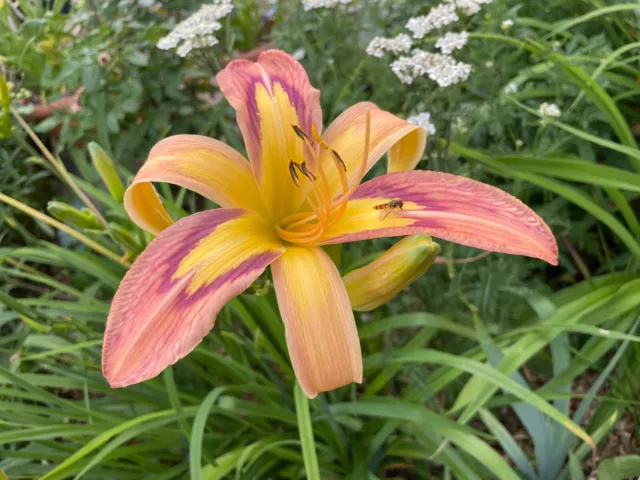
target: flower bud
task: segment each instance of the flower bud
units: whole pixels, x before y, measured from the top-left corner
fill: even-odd
[[[91,158],[95,167],[98,171],[105,185],[114,199],[122,203],[125,191],[125,188],[117,173],[114,163],[104,149],[94,142],[90,142],[88,146]]]
[[[53,217],[70,226],[85,230],[103,230],[103,226],[93,212],[88,209],[84,208],[80,210],[73,207],[63,202],[55,201],[50,201],[47,206],[47,210]]]
[[[440,250],[440,246],[432,241],[431,237],[424,235],[417,235],[404,238],[398,242],[377,259],[365,266],[349,272],[343,279],[353,309],[359,311],[369,311],[385,303],[425,273],[434,262]]]

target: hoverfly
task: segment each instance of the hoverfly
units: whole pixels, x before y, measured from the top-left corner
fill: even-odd
[[[402,210],[404,203],[401,199],[392,199],[388,201],[388,202],[373,206],[374,210],[380,210],[379,220],[382,221],[386,219],[391,213],[398,210]],[[377,196],[381,198],[390,198],[378,189]]]

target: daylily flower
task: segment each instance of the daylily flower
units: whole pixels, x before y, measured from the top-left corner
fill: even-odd
[[[361,310],[375,304],[369,283],[375,275],[370,271],[348,275],[349,295],[335,264],[321,246],[382,237],[424,234],[491,251],[531,256],[556,265],[558,248],[548,227],[535,213],[517,199],[493,187],[463,177],[427,171],[411,171],[423,155],[427,131],[365,102],[347,109],[323,132],[318,90],[312,87],[302,66],[285,52],[273,50],[262,53],[257,63],[236,59],[217,76],[221,91],[234,108],[250,161],[225,144],[203,136],[177,135],[158,142],[123,198],[128,214],[137,225],[157,236],[131,267],[118,289],[108,318],[103,351],[103,372],[112,387],[122,387],[151,378],[192,351],[214,325],[216,315],[226,302],[249,287],[270,265],[293,368],[301,387],[309,397],[362,379],[361,351],[350,298],[355,298]],[[167,182],[188,188],[214,201],[220,208],[194,214],[173,223],[150,182]],[[390,296],[398,292],[389,282],[404,286],[415,277],[415,269],[403,267],[400,247],[378,264],[388,266],[391,278],[384,272],[384,287]],[[388,151],[388,173],[360,185],[365,174]],[[407,242],[407,262],[419,247],[430,255],[434,253],[421,242]],[[378,206],[385,205],[393,212],[382,219]]]

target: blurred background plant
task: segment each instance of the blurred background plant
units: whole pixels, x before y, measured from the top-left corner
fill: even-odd
[[[640,224],[637,217],[640,187],[640,107],[639,4],[599,0],[562,0],[552,4],[507,0],[308,0],[199,2],[8,0],[0,3],[0,321],[0,467],[12,478],[221,478],[363,478],[625,479],[640,475],[639,412]],[[213,331],[193,353],[155,379],[126,389],[111,390],[100,374],[101,340],[111,298],[128,266],[151,239],[128,219],[122,205],[123,189],[155,143],[169,134],[194,133],[218,138],[243,151],[233,114],[217,87],[214,75],[233,58],[256,59],[259,52],[277,45],[302,61],[314,85],[321,88],[325,125],[351,104],[365,99],[427,128],[431,134],[421,168],[468,176],[498,186],[532,206],[550,224],[562,251],[557,269],[531,259],[480,252],[442,242],[442,256],[426,275],[385,306],[356,315],[365,359],[365,382],[307,400],[295,386],[284,343],[283,330],[268,277],[223,308]],[[164,184],[159,189],[173,217],[211,207],[210,201]],[[341,252],[343,273],[369,262],[393,242],[378,240],[350,245]]]

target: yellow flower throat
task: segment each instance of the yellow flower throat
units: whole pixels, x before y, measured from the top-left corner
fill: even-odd
[[[320,239],[326,230],[337,223],[343,217],[349,199],[362,180],[366,172],[370,139],[370,112],[366,111],[366,118],[364,151],[358,174],[351,186],[349,184],[346,165],[338,153],[327,145],[312,124],[311,136],[294,124],[292,128],[305,144],[315,166],[315,172],[311,171],[305,162],[297,163],[291,160],[289,164],[289,171],[293,181],[298,188],[303,188],[304,198],[313,212],[299,212],[288,216],[280,220],[275,226],[278,235],[285,241],[296,244],[310,244]],[[323,149],[329,152],[335,167],[338,171],[342,189],[342,193],[332,200],[331,189],[317,151],[314,147],[316,143]],[[298,172],[306,179],[306,184],[302,185]]]

